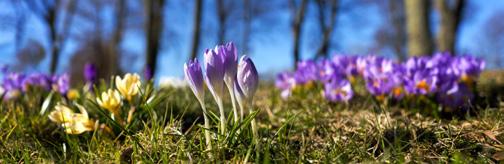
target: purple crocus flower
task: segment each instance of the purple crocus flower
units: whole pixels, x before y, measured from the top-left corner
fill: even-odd
[[[438,69],[442,69],[446,68],[451,67],[453,59],[455,58],[449,53],[436,53],[433,57],[426,61],[426,66],[427,68]]]
[[[146,69],[145,67],[143,74],[144,72],[144,78],[147,82],[148,81],[152,80],[154,75],[151,69],[151,68],[146,67]]]
[[[298,68],[294,75],[294,77],[296,80],[298,84],[307,84],[307,83],[315,81],[319,79],[318,75],[320,75],[318,69],[318,68],[315,62],[311,60],[307,60],[305,61],[301,61],[297,63]]]
[[[214,97],[218,103],[221,99],[224,93],[224,73],[225,75],[224,69],[223,56],[218,54],[222,54],[222,49],[218,47],[213,48],[215,49],[207,49],[204,54],[205,62],[206,73],[205,76],[208,88]]]
[[[334,78],[343,78],[346,76],[345,73],[342,68],[335,65],[336,64],[331,61],[327,60],[323,60],[318,63],[319,80],[324,83],[328,82]]]
[[[349,77],[358,75],[357,63],[357,58],[354,56],[345,56],[335,55],[332,59],[332,61],[336,67],[339,67],[342,72],[347,76]]]
[[[412,57],[407,60],[406,60],[405,64],[405,68],[409,71],[421,69],[424,69],[426,67],[427,61],[425,57],[418,57],[414,56],[416,57]]]
[[[358,74],[363,76],[367,68],[373,65],[378,65],[382,63],[386,59],[382,57],[373,55],[369,55],[369,56],[360,57],[356,57],[355,62],[356,67]]]
[[[418,95],[424,95],[428,94],[433,93],[436,91],[437,87],[438,77],[433,75],[429,72],[425,70],[418,70],[420,71],[413,72],[411,76],[408,77],[405,81],[405,88],[408,93]]]
[[[204,85],[203,76],[202,72],[201,67],[197,59],[193,59],[195,60],[191,60],[184,64],[184,71],[187,82],[188,82],[191,89],[195,95],[201,103],[203,102],[204,94]]]
[[[443,105],[450,108],[458,108],[468,104],[470,102],[474,99],[474,95],[472,94],[471,90],[468,86],[460,84],[456,84],[449,90],[445,92],[441,93],[437,96],[438,101]]]
[[[21,92],[22,88],[22,83],[25,77],[25,75],[19,73],[9,72],[4,76],[2,86],[4,90],[4,100],[8,100],[19,96]]]
[[[446,99],[439,98],[439,102],[443,104],[450,101],[454,101],[451,106],[456,106],[462,102],[470,102],[474,96],[472,91],[475,81],[485,66],[485,62],[480,59],[469,56],[455,57],[447,53],[438,53],[431,57],[415,57],[409,58],[405,63],[398,63],[392,60],[388,60],[382,57],[372,55],[363,57],[336,56],[329,60],[323,60],[316,62],[308,60],[299,62],[297,70],[293,73],[285,72],[278,75],[276,83],[277,87],[282,90],[282,97],[288,97],[296,85],[312,82],[321,82],[325,87],[325,94],[328,99],[334,94],[329,94],[328,89],[338,85],[343,80],[350,80],[357,75],[361,76],[365,81],[365,85],[370,94],[381,97],[389,96],[398,99],[402,98],[405,93],[416,95],[427,95],[441,97],[450,97]],[[337,99],[333,96],[333,101]]]
[[[259,81],[259,76],[255,66],[253,62],[248,56],[244,55],[240,59],[238,66],[237,76],[237,80],[240,88],[247,99],[250,99],[247,101],[251,101],[257,89]]]
[[[220,46],[219,46],[222,50],[223,54],[219,54],[223,57],[224,69],[225,73],[224,74],[224,82],[228,89],[229,94],[230,92],[231,101],[233,109],[234,121],[238,123],[239,119],[238,112],[236,106],[236,97],[234,89],[235,88],[235,84],[237,73],[237,50],[233,43],[231,42],[230,42],[224,45]]]
[[[474,76],[479,75],[479,74],[485,67],[485,63],[483,60],[476,58],[472,56],[461,56],[463,57],[456,58],[454,61],[454,65],[457,69],[458,68],[460,74],[465,74],[470,76]]]
[[[341,80],[333,80],[330,82],[325,84],[324,95],[324,97],[328,100],[332,102],[347,102],[353,97],[353,93],[350,82],[349,81],[344,79],[339,79]]]
[[[404,69],[398,64],[390,60],[380,60],[378,61],[374,61],[379,63],[369,63],[365,70],[363,74],[366,85],[367,90],[374,96],[380,96],[382,97],[390,94],[391,95],[396,98],[401,98],[402,96],[398,89],[400,89],[402,85],[402,74],[404,73]]]
[[[404,65],[405,71],[404,75],[405,77],[404,82],[406,91],[410,94],[420,95],[424,95],[433,93],[437,90],[439,78],[438,79],[439,70],[434,67],[436,65],[429,65],[430,59],[426,57],[413,57],[408,59]]]
[[[27,92],[30,87],[39,87],[46,90],[50,90],[51,86],[51,82],[49,77],[47,75],[38,73],[34,73],[36,74],[31,74],[24,78],[22,82],[22,88],[23,92]]]
[[[438,82],[437,86],[438,88],[438,92],[442,93],[446,93],[448,92],[459,85],[459,81],[460,77],[454,73],[454,69],[451,65],[445,66],[438,66],[439,71],[437,73]]]
[[[454,73],[455,74],[459,76],[461,81],[470,86],[473,85],[470,83],[473,83],[485,67],[485,63],[483,60],[475,58],[471,56],[465,56],[457,58],[453,61]]]
[[[209,129],[210,127],[210,123],[207,117],[207,112],[204,101],[204,84],[203,75],[200,64],[199,63],[197,59],[196,58],[193,60],[191,60],[184,64],[184,71],[186,80],[194,94],[197,98],[201,106],[203,111],[203,115],[205,124],[204,125],[205,129]],[[205,134],[206,142],[207,146],[211,147],[211,140],[209,131],[205,130]]]
[[[394,81],[388,78],[382,77],[378,78],[367,78],[366,81],[366,87],[369,93],[370,93],[375,96],[382,96],[387,94],[391,92],[395,87],[396,86]]]
[[[363,76],[366,77],[387,76],[389,74],[394,73],[395,69],[398,68],[397,64],[392,61],[388,60],[381,60],[373,63],[369,63],[365,70],[364,69]]]
[[[95,65],[91,63],[87,63],[86,65],[85,63],[84,70],[84,77],[86,81],[87,82],[91,84],[95,84],[97,81],[97,69]]]
[[[53,76],[52,79],[52,86],[53,90],[54,90],[64,95],[65,95],[70,88],[69,79],[69,75],[65,73],[65,74],[58,76]]]
[[[281,90],[281,96],[283,99],[287,99],[292,93],[292,91],[296,86],[296,81],[293,76],[290,72],[285,72],[278,74],[275,82],[275,86]]]
[[[369,56],[365,56],[367,57],[357,57],[355,62],[356,64],[356,68],[359,75],[362,75],[364,73],[365,69],[366,68],[368,64],[368,60]]]
[[[219,47],[222,48],[222,52],[224,68],[225,72],[224,79],[226,84],[230,86],[232,85],[236,77],[237,69],[237,64],[238,66],[237,59],[237,50],[234,44],[234,43],[231,42],[221,46]]]
[[[24,78],[25,80],[25,75],[23,74],[11,72],[9,73],[5,76],[4,77],[2,85],[3,87],[6,91],[13,90],[20,90],[22,89],[22,85]]]

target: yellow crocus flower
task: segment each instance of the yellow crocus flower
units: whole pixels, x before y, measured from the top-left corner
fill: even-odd
[[[62,124],[71,121],[74,114],[75,114],[71,109],[66,106],[61,104],[57,104],[55,107],[55,110],[51,112],[48,116],[50,120],[59,124]]]
[[[79,134],[83,133],[87,131],[93,131],[95,128],[96,123],[93,120],[89,119],[88,113],[87,112],[83,106],[77,105],[78,106],[81,113],[75,113],[68,107],[64,105],[60,104],[57,104],[54,111],[49,114],[49,119],[52,121],[62,125],[62,126],[65,130],[66,133],[71,134]]]
[[[110,89],[105,92],[102,92],[101,97],[99,97],[96,99],[98,104],[102,107],[108,110],[114,114],[118,114],[118,110],[121,104],[121,98],[119,92],[115,91],[117,90]]]
[[[131,101],[132,97],[136,95],[138,92],[141,85],[140,76],[137,74],[132,74],[128,73],[123,77],[125,78],[122,78],[118,76],[115,78],[116,86],[119,91],[123,97],[124,97],[129,101]]]
[[[74,100],[79,98],[80,96],[80,94],[78,90],[74,89],[70,89],[67,93],[67,98],[70,100]]]

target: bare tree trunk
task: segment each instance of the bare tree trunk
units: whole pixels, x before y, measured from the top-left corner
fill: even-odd
[[[446,0],[436,0],[436,5],[439,11],[441,17],[441,21],[437,41],[437,46],[439,51],[446,52],[454,53],[454,51],[456,36],[457,31],[462,18],[463,9],[465,6],[465,0],[456,0],[454,5],[450,6],[449,2]]]
[[[300,60],[301,37],[302,31],[302,26],[304,22],[304,17],[307,4],[307,0],[301,0],[301,4],[297,6],[295,0],[291,0],[291,4],[293,8],[293,14],[295,14],[295,16],[292,25],[294,51],[293,49],[294,64],[294,68],[297,68],[297,64]]]
[[[57,71],[57,67],[59,63],[59,58],[61,49],[63,42],[58,34],[57,27],[57,20],[59,12],[59,7],[61,3],[61,0],[55,0],[50,2],[46,1],[27,0],[23,2],[27,3],[26,4],[34,14],[40,17],[42,21],[46,24],[49,31],[50,51],[50,58],[49,71],[52,75]],[[66,15],[69,17],[73,14],[73,9],[70,8],[73,2],[71,1],[68,7],[70,12]],[[65,20],[63,29],[69,28],[66,25],[68,21],[66,21],[68,18],[64,19]]]
[[[124,0],[117,0],[117,4],[115,5],[116,9],[115,14],[115,30],[112,37],[111,47],[112,51],[111,56],[111,61],[110,65],[111,69],[111,74],[114,75],[118,73],[119,73],[119,58],[121,50],[120,49],[120,44],[122,40],[124,31],[125,22],[126,16],[127,18],[126,12],[127,14],[126,7],[126,1]]]
[[[56,0],[54,5],[53,6],[48,8],[47,11],[46,15],[45,20],[48,25],[49,29],[51,46],[50,53],[51,51],[50,69],[50,73],[53,74],[56,72],[59,61],[59,55],[60,57],[59,50],[59,46],[60,46],[57,41],[56,21],[57,13],[57,9],[59,5],[60,0]]]
[[[338,0],[329,0],[331,4],[326,4],[326,0],[316,0],[319,12],[319,25],[321,29],[322,33],[322,40],[320,46],[317,51],[316,54],[316,58],[323,57],[328,57],[329,55],[329,50],[331,43],[331,41],[332,33],[335,27],[338,7]],[[326,5],[330,6],[330,15],[327,15],[325,11],[324,6],[328,6]],[[325,17],[329,17],[329,22],[327,22],[327,18]]]
[[[407,28],[408,40],[408,53],[410,56],[429,55],[432,53],[433,46],[431,36],[431,32],[429,28],[429,16],[430,6],[428,0],[406,0],[405,3]]]
[[[396,37],[393,41],[393,48],[397,57],[400,61],[404,61],[407,57],[406,53],[404,50],[406,39],[404,11],[404,1],[400,2],[396,2],[392,0],[388,2],[390,13],[389,18],[395,33],[395,37]]]
[[[197,57],[199,55],[197,55],[200,42],[201,25],[203,8],[203,0],[195,0],[194,16],[193,29],[193,33],[192,44],[191,48],[190,59],[193,59]]]
[[[146,12],[146,28],[145,26],[146,34],[146,68],[144,68],[151,72],[151,76],[155,74],[157,62],[157,58],[159,51],[160,47],[162,30],[163,26],[163,12],[164,0],[145,0]]]
[[[216,7],[218,19],[218,24],[219,24],[217,37],[218,39],[218,44],[222,44],[225,42],[226,28],[226,24],[228,17],[227,7],[224,5],[226,5],[224,1],[225,0],[217,0],[217,4]]]
[[[243,16],[244,22],[242,42],[243,51],[241,51],[245,54],[248,54],[250,50],[249,43],[250,41],[252,21],[251,15],[252,17],[251,10],[251,4],[250,0],[243,0],[244,6]]]

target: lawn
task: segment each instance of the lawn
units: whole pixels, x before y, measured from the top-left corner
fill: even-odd
[[[141,98],[156,94],[156,98],[140,107],[134,121],[125,128],[115,127],[109,117],[99,121],[109,123],[112,131],[98,130],[75,135],[66,133],[59,127],[48,119],[48,112],[40,115],[41,104],[49,100],[52,107],[59,98],[55,96],[48,100],[48,92],[35,92],[13,101],[4,101],[0,107],[0,163],[50,163],[61,161],[80,163],[144,162],[153,163],[195,162],[199,163],[228,161],[233,163],[245,161],[259,163],[331,163],[368,162],[377,161],[381,162],[476,163],[492,163],[504,158],[503,130],[504,107],[482,107],[466,113],[441,117],[425,112],[419,108],[381,107],[365,96],[354,99],[347,104],[326,102],[317,94],[292,97],[284,101],[273,84],[265,81],[259,87],[254,103],[254,108],[259,110],[256,117],[259,129],[259,142],[255,144],[248,124],[232,124],[228,120],[228,137],[218,136],[215,118],[211,128],[213,139],[213,149],[207,149],[204,141],[202,113],[199,104],[189,88],[167,88],[156,89],[151,93],[144,92]],[[88,110],[90,117],[97,117],[105,111],[82,96],[74,101],[83,104]],[[217,106],[212,100],[211,94],[207,94],[205,98],[209,110],[214,113],[218,113]],[[481,84],[489,85],[488,79],[498,79],[494,76],[487,77],[484,72]],[[231,114],[230,102],[224,101],[225,112]]]

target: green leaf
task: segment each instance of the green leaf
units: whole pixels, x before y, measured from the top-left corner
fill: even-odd
[[[46,111],[50,104],[52,100],[53,94],[54,96],[54,91],[51,91],[42,104],[41,108],[40,115],[43,115]]]

